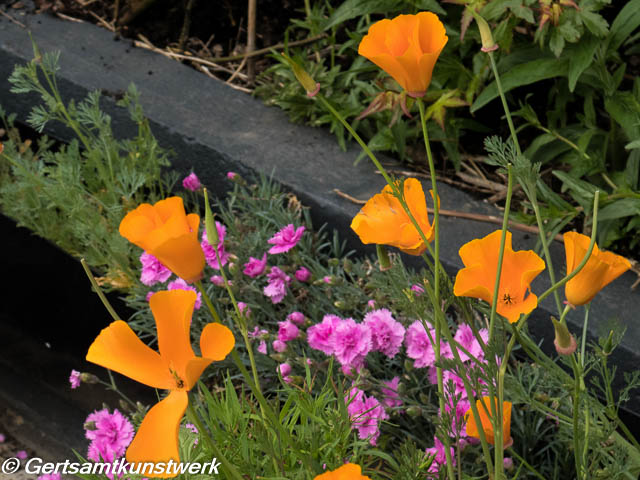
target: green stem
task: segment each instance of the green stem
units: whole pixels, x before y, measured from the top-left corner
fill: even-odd
[[[495,279],[494,284],[493,297],[489,325],[489,343],[491,344],[494,338],[495,326],[495,321],[497,309],[499,290],[503,264],[507,230],[508,226],[509,216],[513,187],[513,180],[512,165],[508,163],[507,168],[508,179],[507,188],[507,192],[501,232],[501,237],[499,253]]]
[[[198,430],[200,437],[204,439],[209,449],[213,452],[216,457],[215,460],[219,460],[228,475],[232,478],[239,480],[244,480],[244,478],[226,458],[217,446],[200,420],[200,419],[192,405],[191,401],[189,401],[186,412],[188,420],[195,425]]]
[[[105,307],[115,321],[119,321],[121,320],[118,315],[115,311],[102,291],[95,278],[91,272],[84,258],[80,260],[82,266],[94,289],[97,294]]]
[[[211,300],[203,286],[201,280],[195,282],[196,289],[197,288],[205,302],[213,318],[216,323],[222,323],[221,319],[214,306]]]
[[[580,359],[581,365],[584,369],[585,362],[586,344],[588,323],[589,317],[590,303],[585,304],[585,312],[581,342]]]
[[[500,76],[498,72],[497,66],[494,57],[493,52],[488,52],[493,73],[496,81],[496,85],[500,96],[507,120],[513,142],[516,149],[517,154],[521,156],[521,151],[518,140],[516,132],[509,109],[501,82]]]

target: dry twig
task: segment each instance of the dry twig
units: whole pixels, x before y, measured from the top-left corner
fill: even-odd
[[[0,9],[0,15],[4,16],[5,17],[12,22],[16,24],[22,28],[26,29],[27,27],[22,23],[17,20],[5,12],[4,10]]]

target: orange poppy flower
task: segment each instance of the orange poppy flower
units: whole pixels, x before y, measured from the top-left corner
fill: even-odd
[[[392,77],[413,97],[423,97],[430,83],[434,66],[441,52],[448,40],[444,26],[435,14],[428,12],[421,12],[415,15],[399,15],[392,20],[384,19],[371,25],[366,36],[362,40],[359,46],[358,53],[373,62]]]
[[[495,409],[496,405],[492,397],[485,396],[475,402],[480,417],[482,429],[488,442],[495,446],[494,431],[491,421],[491,404],[493,401]],[[503,421],[502,432],[503,444],[505,448],[513,445],[513,440],[510,435],[510,430],[512,403],[504,401],[502,409],[503,413]],[[466,431],[468,436],[480,439],[478,428],[470,408],[465,414],[466,426]],[[483,402],[486,407],[486,411],[482,404]]]
[[[399,200],[393,195],[391,187],[387,184],[380,194],[374,195],[354,218],[350,226],[356,233],[364,244],[374,244],[394,246],[406,253],[413,255],[419,255],[427,248],[419,233],[404,210]],[[404,181],[403,193],[406,204],[429,242],[433,240],[434,234],[433,227],[429,222],[425,198],[421,183],[415,178],[409,178]]]
[[[534,251],[513,251],[511,232],[506,232],[502,271],[498,293],[497,312],[507,318],[510,323],[517,322],[521,314],[530,313],[537,305],[537,296],[530,292],[530,284],[535,277],[545,269],[545,263]],[[454,295],[478,298],[491,304],[493,300],[494,285],[497,274],[497,268],[501,236],[501,230],[497,230],[483,238],[470,241],[460,248],[459,253],[465,267],[458,272],[454,286]]]
[[[204,254],[198,240],[199,216],[195,214],[186,215],[182,198],[178,197],[170,197],[153,205],[143,204],[127,214],[121,222],[119,229],[121,235],[156,258],[174,273],[186,281],[191,282],[197,281],[201,277],[205,262]]]
[[[631,268],[630,261],[619,255],[599,250],[596,243],[589,259],[583,269],[565,285],[565,295],[568,302],[574,306],[588,304],[600,290]],[[576,232],[568,232],[563,235],[566,255],[567,274],[573,272],[587,253],[591,238]]]
[[[369,480],[371,479],[367,476],[362,475],[360,465],[349,463],[342,466],[337,469],[332,471],[328,471],[322,474],[315,477],[314,480]]]
[[[200,339],[201,358],[195,355],[191,346],[190,333],[191,318],[197,296],[193,291],[173,290],[156,292],[150,299],[150,306],[156,322],[159,353],[144,344],[124,321],[115,321],[101,332],[90,347],[86,360],[121,374],[151,387],[170,390],[169,395],[149,410],[126,453],[127,461],[133,463],[179,461],[178,437],[179,425],[188,403],[188,392],[197,382],[201,374],[210,363],[223,360],[234,347],[235,341],[232,333],[226,326],[216,323],[210,323],[203,329]]]

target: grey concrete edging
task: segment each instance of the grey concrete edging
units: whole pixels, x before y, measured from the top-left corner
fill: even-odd
[[[336,188],[356,198],[365,199],[380,191],[385,183],[366,160],[354,165],[358,150],[355,146],[342,153],[333,137],[324,131],[289,123],[284,113],[181,64],[149,51],[133,48],[127,40],[114,41],[113,34],[92,24],[67,22],[45,15],[28,15],[20,19],[30,30],[41,51],[60,50],[60,89],[65,100],[83,98],[90,90],[120,91],[133,82],[139,90],[144,111],[160,144],[176,153],[172,164],[182,175],[194,170],[211,191],[224,191],[229,187],[224,174],[230,170],[245,175],[260,173],[271,175],[310,207],[316,226],[328,221],[352,247],[364,250],[348,225],[360,207],[332,192]],[[592,303],[589,331],[602,334],[609,321],[617,318],[628,330],[614,358],[622,371],[631,372],[640,365],[640,323],[634,321],[640,311],[640,290],[630,291],[636,276],[628,273],[600,293]],[[10,94],[7,79],[15,64],[24,64],[33,57],[28,31],[0,17],[0,59],[1,103],[7,112],[16,112],[23,121],[37,99],[31,96]],[[480,222],[442,217],[442,261],[451,273],[462,267],[457,250],[467,241],[489,234],[496,226]],[[498,210],[440,182],[439,190],[443,209],[498,215]],[[530,328],[547,348],[552,348],[553,331],[549,316],[555,309],[550,297],[536,311],[530,321]],[[107,97],[102,102],[103,109],[110,115],[116,136],[126,136],[132,125],[125,111],[116,107],[114,101]],[[553,243],[552,256],[559,275],[564,270],[564,254],[562,245]],[[514,250],[531,248],[534,240],[519,232],[513,232]],[[577,336],[581,332],[582,318],[577,311],[569,314],[570,327]],[[550,285],[543,273],[533,284],[533,291],[540,293]],[[46,133],[66,140],[70,133],[52,124]],[[634,392],[631,404],[639,404],[640,394]]]

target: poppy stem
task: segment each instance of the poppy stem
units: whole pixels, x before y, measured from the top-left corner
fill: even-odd
[[[84,258],[81,258],[80,261],[82,266],[94,289],[96,293],[109,313],[115,321],[121,320],[102,291]]]
[[[216,323],[222,323],[220,317],[217,312],[209,296],[203,286],[201,280],[195,282],[196,287],[201,294],[213,318]]]
[[[495,79],[497,88],[500,96],[507,121],[510,131],[512,140],[516,149],[517,154],[520,155],[522,154],[519,144],[516,132],[510,112],[506,99],[497,67],[493,53],[491,50],[488,54]]]

